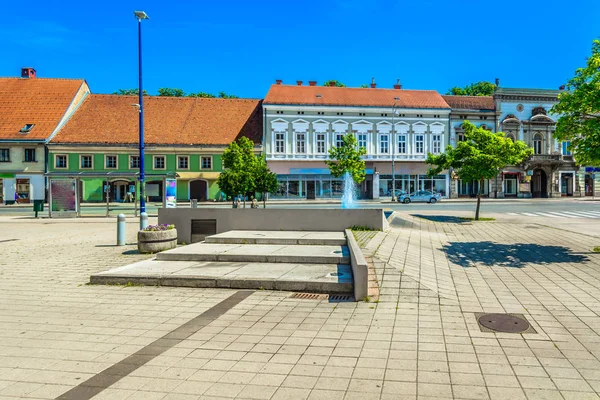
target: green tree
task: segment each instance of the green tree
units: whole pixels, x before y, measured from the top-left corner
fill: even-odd
[[[217,97],[213,94],[204,92],[198,92],[196,93],[189,93],[188,92],[187,97],[206,98],[213,98]]]
[[[494,92],[496,88],[496,85],[490,82],[484,81],[473,83],[462,88],[456,86],[450,89],[447,93],[448,95],[467,96],[491,96]]]
[[[592,46],[592,54],[587,60],[587,66],[575,70],[575,76],[569,80],[566,86],[567,91],[563,92],[559,95],[559,102],[551,108],[550,113],[555,114],[561,114],[556,125],[555,138],[560,141],[570,141],[570,149],[579,165],[600,165],[600,40],[594,40]]]
[[[169,97],[183,97],[185,96],[185,92],[181,89],[175,88],[159,88],[158,91],[158,96]]]
[[[272,193],[276,192],[279,186],[279,183],[277,179],[277,175],[270,170],[267,165],[266,160],[263,156],[257,156],[256,158],[254,172],[254,179],[255,191],[261,193],[263,201],[263,207],[266,208],[266,197],[267,193]]]
[[[248,193],[254,190],[255,185],[254,180],[254,172],[257,158],[254,154],[254,143],[249,139],[245,137],[241,138],[233,142],[224,150],[222,158],[225,170],[220,175],[217,182],[222,191],[233,200],[235,196],[242,195],[244,200],[244,209],[246,205],[245,198]]]
[[[343,87],[346,87],[346,85],[336,80],[328,80],[323,83],[323,86]]]
[[[117,95],[132,95],[139,96],[139,89],[137,88],[133,89],[119,89],[115,92],[112,94]],[[147,90],[143,90],[143,95],[146,96],[149,94],[145,91]]]
[[[221,91],[220,90],[218,97],[220,98],[231,99],[235,99],[239,98],[238,96],[230,94],[225,93],[227,92]]]
[[[343,136],[343,144],[339,147],[334,147],[329,150],[329,160],[325,161],[329,168],[332,175],[338,178],[343,176],[346,172],[350,173],[357,184],[361,183],[366,177],[365,169],[366,165],[365,160],[361,158],[366,154],[366,149],[363,147],[358,147],[356,139],[353,134],[348,134]]]
[[[479,220],[481,196],[484,180],[495,178],[501,169],[509,165],[516,165],[522,163],[533,154],[533,150],[524,143],[519,141],[514,142],[504,137],[502,132],[494,133],[482,128],[478,128],[470,122],[466,121],[462,124],[465,132],[465,140],[457,143],[456,148],[448,146],[445,152],[438,155],[428,154],[426,162],[431,165],[428,172],[429,176],[437,175],[444,170],[453,169],[460,179],[467,181],[479,181],[479,188],[475,216],[475,220]]]

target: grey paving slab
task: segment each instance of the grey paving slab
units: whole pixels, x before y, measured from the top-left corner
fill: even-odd
[[[156,254],[156,258],[161,261],[212,261],[235,262],[269,262],[273,263],[350,264],[349,253],[346,246],[312,245],[308,246],[300,245],[279,245],[245,244],[196,243]]]
[[[279,244],[292,245],[296,244],[305,245],[346,245],[346,240],[343,232],[320,232],[298,231],[243,231],[235,230],[206,237],[205,242],[210,243],[235,244]]]

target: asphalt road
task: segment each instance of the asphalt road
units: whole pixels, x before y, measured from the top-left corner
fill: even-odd
[[[582,200],[572,199],[548,199],[514,200],[482,200],[482,213],[523,213],[576,211],[600,211],[600,201]],[[444,212],[461,211],[475,211],[475,202],[454,202],[441,200],[438,204],[412,203],[407,205],[394,203],[358,202],[360,208],[382,208],[390,210],[411,212],[418,211]],[[340,208],[340,203],[314,203],[308,201],[301,203],[291,203],[277,202],[267,203],[267,208]],[[32,205],[0,206],[0,216],[33,216]],[[104,216],[106,212],[106,205],[84,205],[82,209],[82,216]],[[127,215],[133,215],[133,206],[128,204],[118,205],[111,209],[110,215],[115,216],[121,212]],[[221,207],[226,208],[232,206],[228,203],[200,204],[199,207]],[[148,205],[147,212],[151,215],[157,215],[158,205]],[[45,212],[38,214],[43,217],[47,217],[47,206]],[[189,207],[184,204],[179,207]]]

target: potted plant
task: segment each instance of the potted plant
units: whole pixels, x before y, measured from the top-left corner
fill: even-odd
[[[174,224],[162,224],[160,225],[150,225],[142,230],[138,231],[138,251],[141,253],[155,253],[175,248],[177,244],[177,231]]]

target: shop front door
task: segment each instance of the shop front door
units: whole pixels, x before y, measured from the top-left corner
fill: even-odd
[[[585,179],[585,196],[593,196],[594,188],[594,183],[593,178],[591,174],[586,174]]]
[[[206,201],[207,199],[206,195],[207,189],[207,182],[203,180],[195,180],[190,182],[190,200]]]
[[[30,180],[28,179],[17,179],[16,182],[17,184],[16,199],[15,199],[17,203],[30,203]]]
[[[306,185],[307,183],[306,195],[307,193],[307,199],[311,199],[314,200],[315,198],[316,193],[315,192],[315,181],[311,180],[307,180]]]

